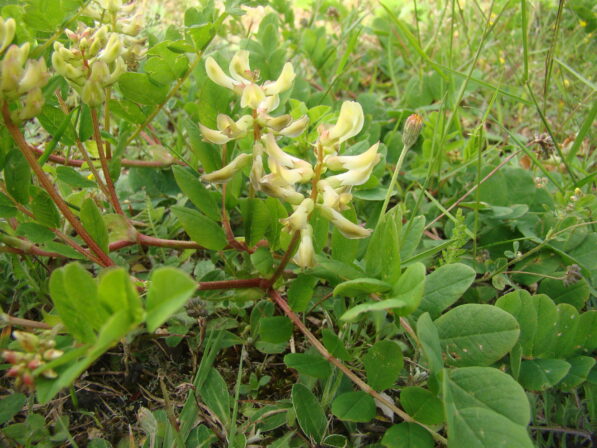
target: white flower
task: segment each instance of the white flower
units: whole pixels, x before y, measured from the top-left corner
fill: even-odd
[[[294,138],[298,136],[303,133],[307,126],[309,122],[309,118],[306,114],[304,116],[294,121],[284,128],[278,132],[279,134],[287,137]]]
[[[301,231],[301,238],[299,246],[297,252],[293,258],[293,262],[299,266],[304,268],[311,267],[315,265],[313,242],[312,236],[313,232],[312,227],[307,224]]]
[[[229,89],[234,90],[238,84],[234,79],[226,75],[222,69],[212,57],[208,57],[206,60],[205,66],[208,77],[215,83],[221,86]]]
[[[242,153],[226,166],[220,169],[204,175],[200,178],[205,181],[220,184],[228,182],[234,175],[248,165],[252,158],[252,154]]]
[[[351,156],[342,156],[332,155],[325,158],[325,164],[332,170],[338,171],[344,169],[348,170],[359,169],[373,165],[373,166],[379,162],[380,156],[377,152],[379,146],[379,142],[370,147],[368,150],[359,155]]]
[[[349,239],[356,239],[368,237],[373,232],[369,229],[366,229],[352,222],[346,218],[339,212],[325,205],[319,207],[323,217],[327,219],[341,232],[343,236]]]
[[[310,198],[305,198],[289,217],[280,220],[280,221],[288,232],[292,232],[302,230],[308,223],[308,218],[314,207],[314,201]]]
[[[286,183],[293,184],[297,182],[308,182],[313,176],[313,169],[310,163],[299,158],[290,155],[284,152],[278,145],[273,134],[269,133],[263,137],[265,145],[265,149],[269,157],[268,164],[273,174],[277,174],[285,179]]]
[[[291,88],[296,75],[295,75],[293,67],[291,63],[286,63],[278,79],[274,82],[265,83],[264,88],[266,95],[275,95],[285,91]]]
[[[357,135],[362,129],[364,121],[364,116],[362,108],[358,102],[346,101],[342,105],[338,119],[335,125],[321,134],[320,139],[321,143],[325,146],[337,145]]]
[[[255,84],[248,84],[243,90],[241,97],[241,107],[243,108],[248,107],[252,109],[258,109],[260,105],[266,98],[265,94],[262,88]]]

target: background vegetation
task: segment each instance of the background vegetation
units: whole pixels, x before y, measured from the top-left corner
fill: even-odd
[[[115,162],[109,165],[123,213],[147,239],[131,239],[88,165],[68,170],[53,158],[43,168],[94,239],[114,244],[108,260],[123,269],[106,275],[101,263],[82,258],[47,228],[57,228],[87,247],[59,213],[39,219],[42,189],[21,159],[5,122],[0,135],[0,303],[3,311],[1,349],[27,352],[26,342],[10,336],[19,328],[55,341],[73,359],[56,368],[58,379],[36,378],[36,394],[5,376],[0,382],[0,440],[9,446],[275,446],[494,447],[498,441],[513,447],[593,447],[597,401],[597,378],[595,366],[597,257],[595,118],[596,11],[591,1],[476,0],[353,2],[323,1],[223,2],[136,2],[144,21],[138,53],[127,62],[128,73],[110,88],[109,108],[101,109],[101,140],[112,147]],[[214,84],[205,73],[205,57],[212,55],[225,69],[238,48],[250,50],[252,66],[264,80],[277,78],[285,62],[292,62],[297,76],[280,109],[296,118],[308,114],[311,126],[297,140],[284,140],[294,155],[310,159],[319,123],[335,124],[343,100],[360,102],[366,119],[361,132],[342,146],[345,154],[359,154],[379,140],[382,158],[368,182],[353,189],[353,207],[345,215],[375,231],[367,240],[346,239],[322,218],[312,217],[317,265],[303,270],[290,262],[269,295],[255,283],[249,288],[206,291],[198,283],[273,277],[291,239],[276,223],[293,210],[276,199],[248,200],[248,170],[228,182],[225,204],[236,243],[219,245],[220,232],[196,235],[204,222],[221,224],[221,187],[198,181],[200,175],[220,167],[221,149],[202,140],[199,123],[215,129],[217,113],[241,116],[234,94]],[[98,143],[83,113],[63,112],[61,100],[71,107],[79,103],[65,79],[52,71],[41,113],[20,127],[28,142],[56,156],[80,159],[75,140],[82,140],[95,157]],[[51,66],[52,41],[67,43],[64,28],[77,29],[83,1],[32,0],[2,3],[2,18],[14,17],[19,27],[14,43],[32,42],[33,51]],[[101,342],[101,324],[86,315],[78,329],[56,327],[65,319],[59,303],[82,303],[78,294],[100,294],[107,276],[129,301],[130,322]],[[415,112],[424,118],[423,130],[413,148],[402,152],[404,121]],[[253,134],[228,145],[232,155],[252,150]],[[388,213],[379,219],[394,169],[399,171]],[[167,297],[175,306],[156,312],[152,297]],[[263,239],[270,244],[251,253],[233,245],[256,246]],[[58,281],[79,291],[56,290]],[[150,161],[155,165],[130,165],[130,160]],[[98,314],[97,302],[91,301],[88,312]],[[374,399],[380,396],[404,415]]]

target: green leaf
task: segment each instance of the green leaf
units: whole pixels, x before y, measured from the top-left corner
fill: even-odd
[[[177,183],[183,192],[189,199],[197,209],[204,213],[208,217],[216,221],[221,219],[220,210],[216,201],[213,196],[203,185],[199,180],[198,176],[182,166],[174,166],[172,170]]]
[[[367,375],[367,382],[374,390],[381,391],[387,389],[393,386],[398,378],[403,367],[403,357],[401,348],[398,344],[390,340],[381,340],[371,347],[363,358],[363,361]]]
[[[303,432],[317,443],[320,443],[324,435],[327,424],[326,416],[319,402],[310,390],[301,384],[295,384],[292,389],[291,396],[293,406],[300,426]]]
[[[551,298],[556,304],[563,303],[567,303],[573,306],[579,310],[581,310],[588,299],[590,294],[590,288],[588,282],[583,278],[572,284],[567,285],[561,280],[547,278],[541,281],[539,288],[537,292],[541,294],[545,294]]]
[[[177,269],[168,267],[156,269],[151,276],[146,305],[147,314],[146,319],[148,331],[153,332],[169,318],[180,309],[193,294],[197,288],[197,283],[185,273]]]
[[[371,277],[378,277],[387,282],[394,283],[400,276],[401,267],[400,264],[400,243],[401,215],[397,207],[396,207],[381,217],[369,240],[367,247],[367,251],[364,258],[366,270]]]
[[[426,277],[424,295],[417,313],[427,311],[433,319],[437,318],[444,310],[456,302],[467,290],[475,279],[475,271],[467,265],[456,263],[442,266]]]
[[[94,240],[104,252],[108,252],[109,238],[107,229],[100,212],[93,199],[87,198],[83,203],[81,207],[80,214],[81,221],[84,227]]]
[[[346,421],[366,423],[373,419],[376,414],[376,407],[374,399],[368,394],[362,391],[344,393],[336,397],[332,404],[332,413],[340,419]]]
[[[64,113],[59,107],[48,104],[45,104],[42,109],[41,113],[36,116],[36,117],[44,128],[50,135],[58,140],[65,145],[70,146],[75,144],[76,136],[74,127],[72,125],[64,127],[64,123],[70,121],[69,115]]]
[[[20,224],[16,231],[17,235],[22,236],[35,243],[42,244],[50,241],[54,239],[55,235],[50,229],[45,226],[35,223],[29,222]]]
[[[0,400],[0,425],[3,425],[12,419],[22,408],[26,402],[26,398],[24,394],[20,393],[13,393],[6,396]]]
[[[591,354],[597,347],[597,310],[590,310],[580,315],[576,333],[576,338],[574,346],[584,353]]]
[[[417,335],[421,344],[421,348],[426,358],[431,372],[434,373],[438,372],[443,368],[443,364],[441,352],[441,345],[437,328],[432,321],[429,313],[425,313],[419,317],[416,327]]]
[[[448,363],[457,366],[488,366],[505,356],[516,344],[520,332],[518,322],[510,314],[495,306],[480,304],[466,304],[455,308],[443,315],[435,321],[442,347],[448,355]]]
[[[421,263],[412,263],[400,277],[393,287],[392,298],[403,301],[404,305],[400,306],[398,312],[402,317],[413,313],[418,307],[422,300],[424,291],[425,281],[425,266]]]
[[[54,203],[48,194],[43,190],[39,190],[33,197],[31,204],[31,208],[36,220],[43,225],[53,228],[58,228],[60,225],[60,215]]]
[[[97,294],[94,288],[93,280],[85,270],[77,263],[72,263],[64,267],[56,270],[50,276],[50,294],[56,310],[66,328],[78,341],[86,343],[94,342],[96,337],[93,331],[94,325],[87,319],[96,317],[94,310]]]
[[[180,222],[187,234],[196,242],[207,249],[216,250],[220,250],[227,246],[227,242],[225,234],[221,227],[217,223],[198,212],[189,208],[174,205],[171,209]]]
[[[216,368],[211,368],[208,372],[207,377],[199,392],[203,401],[207,406],[221,421],[227,428],[230,423],[230,419],[231,399],[226,382]]]
[[[305,312],[313,296],[314,289],[317,282],[317,278],[309,275],[299,274],[296,279],[291,282],[288,291],[288,303],[293,310],[297,312]]]
[[[285,316],[274,316],[272,317],[265,317],[260,320],[259,325],[259,335],[263,341],[273,343],[287,343],[291,336],[292,336],[293,328],[292,322]]]
[[[536,359],[532,360],[523,360],[521,366],[518,380],[525,389],[533,391],[543,391],[552,387],[559,383],[564,378],[565,378],[571,367],[570,363],[560,359]]]
[[[331,370],[330,366],[327,360],[326,360],[320,356],[304,353],[291,353],[284,356],[284,363],[290,368],[297,370],[299,373],[321,379],[325,379],[329,377]]]
[[[271,215],[265,199],[255,198],[249,198],[241,202],[241,209],[244,220],[245,238],[249,246],[253,246],[263,238],[272,221]]]
[[[358,305],[351,308],[344,313],[340,318],[341,320],[349,322],[357,318],[360,314],[371,311],[377,311],[391,309],[397,309],[401,307],[405,307],[407,305],[403,299],[387,299],[376,302],[370,302]]]
[[[412,386],[403,388],[400,394],[400,402],[407,413],[412,417],[419,422],[430,425],[437,425],[444,422],[443,403],[433,393],[426,389],[419,387]]]
[[[96,186],[95,182],[92,181],[84,177],[77,171],[71,167],[65,166],[60,166],[56,168],[57,176],[59,180],[71,186],[78,188],[87,188]]]
[[[109,101],[110,113],[119,118],[138,125],[143,123],[146,119],[146,115],[143,111],[140,106],[133,102],[126,100],[115,100],[113,99]]]
[[[358,295],[374,293],[382,293],[391,290],[392,286],[389,284],[380,280],[372,278],[362,278],[351,280],[341,283],[334,288],[333,295],[338,297],[342,296],[349,297],[353,297]]]
[[[193,43],[195,47],[196,51],[201,51],[205,49],[205,48],[213,38],[215,35],[216,31],[213,24],[209,23],[206,23],[198,25],[193,25],[186,28],[186,33],[190,36]]]
[[[513,378],[497,369],[486,367],[467,367],[443,371],[443,399],[448,431],[449,448],[493,448],[497,446],[523,448],[534,448],[525,427],[530,419],[530,407],[524,390]]]
[[[433,448],[434,444],[433,438],[429,432],[417,424],[408,422],[404,422],[399,424],[393,425],[386,431],[381,441],[382,446],[389,448]]]
[[[401,233],[400,244],[400,257],[406,260],[412,256],[418,246],[424,231],[425,223],[425,216],[417,216],[408,223],[403,225],[403,229]]]
[[[99,303],[106,309],[109,314],[115,314],[122,310],[126,310],[131,321],[136,324],[140,323],[143,319],[144,311],[140,299],[128,273],[122,268],[105,270],[99,278],[98,293]]]
[[[587,356],[577,356],[579,357],[570,358],[566,360],[570,365],[570,369],[565,377],[559,382],[558,387],[564,390],[568,390],[576,388],[586,381],[590,373],[596,362],[594,358]]]
[[[508,312],[516,318],[520,326],[520,335],[519,342],[523,350],[523,356],[528,357],[535,357],[540,356],[547,352],[552,344],[553,332],[557,324],[558,317],[556,307],[552,300],[548,297],[544,295],[531,296],[527,291],[521,290],[504,295],[496,301],[496,306]]]
[[[19,150],[14,150],[9,152],[5,162],[4,171],[4,176],[7,192],[18,202],[26,205],[29,201],[29,191],[31,184],[31,171],[26,160]]]
[[[5,218],[16,217],[18,210],[14,206],[12,202],[8,197],[1,193],[0,194],[0,218]]]
[[[341,339],[332,331],[326,328],[322,330],[322,337],[323,343],[327,350],[335,357],[343,361],[349,361],[353,358],[347,351]]]
[[[124,98],[140,104],[149,105],[157,105],[164,101],[169,91],[168,86],[159,85],[151,81],[148,75],[144,73],[126,72],[119,77],[118,84],[120,90]]]

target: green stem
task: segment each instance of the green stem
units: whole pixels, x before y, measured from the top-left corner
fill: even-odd
[[[397,181],[398,174],[400,170],[407,152],[411,148],[403,145],[403,147],[400,154],[391,179],[379,216],[380,221],[385,213]]]

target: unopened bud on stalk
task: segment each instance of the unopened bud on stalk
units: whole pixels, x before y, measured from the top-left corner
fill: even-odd
[[[39,344],[39,338],[35,335],[31,333],[20,331],[13,331],[13,337],[18,341],[21,346],[25,351],[32,352],[36,350]]]
[[[301,133],[302,134],[307,127],[309,123],[309,118],[306,114],[304,116],[294,121],[284,128],[278,132],[281,135],[292,138],[298,137]]]
[[[423,119],[420,115],[416,114],[411,114],[407,119],[405,123],[403,134],[402,138],[404,147],[409,148],[413,146],[418,138],[420,134],[423,124]]]
[[[6,22],[0,15],[0,53],[2,53],[10,44],[14,38],[16,27],[16,21],[12,18],[7,19]]]
[[[214,171],[208,174],[204,174],[201,178],[205,181],[220,184],[228,182],[235,174],[241,170],[251,162],[252,156],[251,154],[243,153],[238,156],[231,162],[227,165],[219,170]]]
[[[301,230],[308,224],[308,218],[314,207],[314,201],[310,198],[305,198],[301,203],[295,210],[288,218],[281,219],[280,221],[289,232]]]
[[[368,237],[372,231],[362,227],[352,222],[346,218],[339,212],[324,205],[320,207],[323,217],[327,219],[341,232],[343,236],[349,239],[356,239]]]
[[[297,252],[293,258],[293,262],[302,268],[311,267],[315,265],[313,241],[312,237],[313,231],[312,227],[308,224],[301,230],[301,238],[299,246]]]

